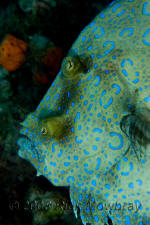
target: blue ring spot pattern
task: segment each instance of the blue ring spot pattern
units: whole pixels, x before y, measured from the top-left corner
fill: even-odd
[[[148,33],[150,33],[150,29],[148,29],[144,34],[143,36],[144,40],[143,38],[143,43],[149,46],[150,46],[150,41],[149,39],[149,41],[147,40],[146,39],[146,38],[150,39],[150,38],[150,34]]]
[[[150,9],[149,7],[149,12],[147,11],[148,5],[150,8],[149,4],[150,6],[150,3],[149,2],[145,2],[143,5],[143,14],[146,15],[150,15]]]
[[[117,95],[120,93],[121,89],[119,85],[118,84],[114,84],[113,83],[112,88],[117,88],[117,89],[115,93]]]
[[[130,37],[133,35],[133,28],[124,28],[120,33],[121,38],[123,36],[126,36],[127,33],[129,38]],[[124,34],[125,34],[126,35],[124,35]]]
[[[113,132],[110,132],[110,135],[111,137],[116,136],[120,139],[120,144],[116,147],[111,145],[111,143],[109,143],[109,148],[113,150],[120,150],[123,146],[123,138],[121,134]]]

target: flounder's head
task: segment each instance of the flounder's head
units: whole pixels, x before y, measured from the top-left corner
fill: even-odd
[[[117,113],[120,101],[118,96],[116,103],[113,108],[113,93],[110,94],[110,87],[106,90],[103,84],[100,69],[97,65],[96,59],[92,58],[91,54],[85,53],[79,45],[78,50],[74,48],[70,50],[67,57],[63,61],[61,69],[54,82],[36,110],[28,116],[26,120],[21,124],[24,126],[20,132],[28,138],[21,138],[19,142],[20,148],[19,155],[31,161],[39,173],[43,174],[56,185],[84,185],[84,182],[88,183],[89,177],[96,173],[99,174],[107,171],[120,157],[126,150],[128,145],[124,140],[124,135],[119,126],[119,117],[123,114]],[[113,88],[117,90],[117,84],[113,83]],[[125,106],[123,104],[122,111]],[[104,82],[108,83],[109,81]]]

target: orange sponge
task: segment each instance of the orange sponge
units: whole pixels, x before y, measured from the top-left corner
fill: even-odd
[[[23,63],[25,60],[25,53],[27,50],[27,44],[23,41],[19,39],[12,35],[8,34],[7,34],[4,39],[0,45],[0,64],[8,71],[14,71],[20,67]]]

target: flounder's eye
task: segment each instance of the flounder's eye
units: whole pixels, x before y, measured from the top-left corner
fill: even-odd
[[[74,69],[74,64],[72,60],[71,59],[70,57],[69,59],[67,59],[66,67],[67,71],[72,71],[70,70]]]
[[[71,52],[68,54],[70,55],[65,57],[62,63],[62,65],[61,69],[63,77],[65,77],[65,79],[77,81],[79,81],[80,80],[76,78],[78,77],[80,78],[81,73],[87,73],[90,68],[91,68],[92,64],[92,58],[88,56],[82,55],[78,55],[73,52]]]
[[[42,134],[45,135],[49,132],[48,131],[47,128],[42,128],[41,131]]]

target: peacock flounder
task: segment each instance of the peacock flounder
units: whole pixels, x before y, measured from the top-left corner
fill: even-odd
[[[81,33],[64,60],[60,71],[55,80],[38,107],[35,112],[31,113],[23,123],[23,127],[20,132],[24,137],[20,138],[18,142],[19,146],[19,156],[28,160],[34,165],[38,172],[48,178],[55,186],[69,186],[71,200],[76,214],[78,206],[80,209],[80,213],[83,224],[89,223],[95,225],[110,224],[141,225],[150,224],[150,178],[149,174],[150,170],[150,69],[150,0],[127,0],[113,2],[110,6],[98,15]]]

